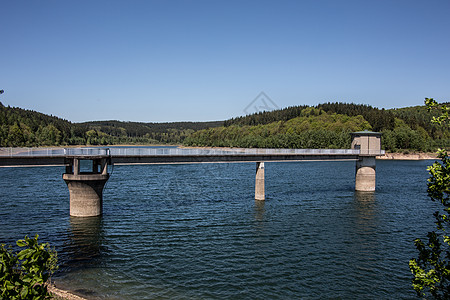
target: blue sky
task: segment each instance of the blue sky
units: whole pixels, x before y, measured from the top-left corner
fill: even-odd
[[[425,97],[432,97],[441,102],[450,100],[450,1],[403,1],[399,0],[355,1],[215,1],[162,1],[84,1],[18,1],[0,0],[0,88],[5,90],[0,99],[6,105],[17,106],[55,115],[74,122],[111,119],[149,122],[222,120],[245,114],[244,110],[263,90],[278,107],[336,101],[360,103],[386,108],[422,105]]]

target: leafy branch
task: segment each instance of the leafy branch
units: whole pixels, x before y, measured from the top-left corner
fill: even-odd
[[[51,295],[48,291],[46,284],[57,267],[57,254],[55,250],[50,248],[49,243],[38,244],[38,234],[33,238],[28,238],[26,235],[24,239],[17,241],[16,245],[24,249],[19,252],[14,253],[11,246],[7,247],[3,244],[0,245],[0,299],[50,299]]]
[[[447,128],[450,124],[449,121],[449,117],[450,107],[447,107],[447,105],[438,103],[432,98],[425,98],[425,103],[429,112],[436,109],[440,110],[441,114],[437,117],[433,116],[431,122],[442,126],[447,126]]]
[[[419,253],[418,258],[411,259],[409,263],[410,270],[414,276],[412,283],[414,289],[418,296],[426,296],[429,294],[436,299],[450,299],[450,238],[448,234],[450,227],[450,220],[449,216],[450,208],[450,162],[447,151],[439,148],[438,153],[439,160],[427,168],[430,175],[427,185],[427,193],[431,200],[442,204],[442,208],[434,213],[436,230],[432,231],[427,234],[428,242],[425,242],[420,239],[416,239],[414,243]],[[440,109],[441,113],[438,117],[433,117],[432,122],[444,127],[448,127],[449,115],[448,117],[449,109],[446,105],[441,105],[431,98],[426,98],[425,103],[430,111],[434,109]]]

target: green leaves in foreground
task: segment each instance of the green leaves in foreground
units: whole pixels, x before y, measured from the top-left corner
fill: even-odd
[[[428,111],[430,111],[434,109],[439,109],[441,114],[437,117],[433,117],[431,122],[442,126],[448,126],[449,124],[449,117],[450,107],[446,107],[448,106],[444,104],[439,104],[432,98],[425,98],[425,103],[427,107]]]
[[[450,295],[450,240],[447,231],[450,227],[450,221],[448,216],[450,205],[449,201],[450,187],[450,162],[446,151],[439,150],[438,155],[442,162],[436,162],[427,169],[431,175],[428,181],[428,194],[432,201],[437,201],[444,205],[442,209],[434,213],[436,221],[436,231],[432,231],[427,234],[428,242],[424,242],[420,239],[416,239],[414,243],[419,253],[418,258],[410,260],[409,266],[414,276],[413,283],[413,287],[419,296],[426,296],[428,292],[436,299],[448,299]]]
[[[436,230],[432,231],[427,234],[428,242],[425,242],[420,239],[416,239],[414,243],[419,253],[418,258],[410,260],[409,265],[411,271],[414,276],[413,281],[413,287],[418,296],[424,297],[431,296],[436,299],[450,299],[450,240],[448,232],[450,228],[450,221],[449,217],[450,205],[450,160],[446,151],[438,149],[438,157],[441,161],[437,161],[427,169],[430,175],[427,185],[428,186],[427,193],[431,200],[442,204],[440,209],[434,213]],[[432,122],[436,123],[445,128],[449,127],[449,109],[444,105],[440,105],[431,98],[426,98],[425,102],[429,110],[436,109],[441,109],[439,118],[434,117]]]
[[[26,237],[22,240],[17,240],[17,247],[26,248],[18,252],[14,253],[11,246],[7,247],[3,244],[0,245],[0,299],[50,299],[51,297],[47,289],[46,282],[57,268],[57,255],[55,250],[50,248],[48,243],[38,244],[38,234],[33,238]]]

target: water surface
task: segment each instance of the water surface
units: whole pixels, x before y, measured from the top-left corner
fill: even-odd
[[[0,168],[0,243],[11,243],[27,234],[39,233],[41,241],[48,241],[57,248],[61,267],[55,277],[57,285],[94,299],[312,299],[414,299],[408,261],[417,255],[412,241],[433,229],[433,212],[436,206],[426,197],[426,167],[431,161],[377,161],[377,191],[373,193],[354,193],[354,162],[300,162],[266,163],[266,201],[254,201],[255,163],[168,165],[115,166],[104,192],[104,216],[99,218],[69,218],[68,190],[62,178],[64,167]]]

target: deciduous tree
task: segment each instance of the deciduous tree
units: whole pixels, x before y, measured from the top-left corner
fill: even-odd
[[[438,202],[442,205],[439,210],[434,213],[436,230],[432,231],[427,234],[428,241],[423,241],[417,238],[414,243],[419,253],[417,258],[410,260],[409,266],[414,276],[413,281],[413,287],[417,294],[422,297],[430,295],[436,299],[450,299],[450,239],[449,235],[450,225],[450,162],[448,154],[445,150],[439,149],[438,154],[441,162],[436,162],[427,169],[431,175],[428,181],[428,195],[432,201]],[[432,99],[427,98],[425,102],[429,109],[438,108],[441,110],[440,116],[433,118],[433,122],[445,127],[449,129],[449,108],[445,105],[440,105]]]

